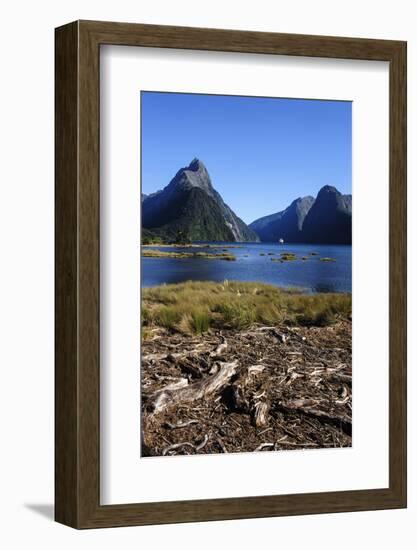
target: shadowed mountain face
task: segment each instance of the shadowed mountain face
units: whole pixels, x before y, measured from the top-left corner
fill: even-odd
[[[295,200],[284,210],[275,214],[261,218],[251,223],[249,227],[257,233],[262,241],[269,242],[277,242],[281,237],[284,241],[293,243],[302,242],[302,229],[304,221],[314,201],[313,197],[308,196],[303,198],[299,198]]]
[[[192,241],[259,241],[257,234],[246,225],[224,202],[221,196],[214,188],[207,170],[201,161],[194,159],[188,167],[180,169],[168,185],[162,190],[147,196],[142,196],[142,226],[165,239],[176,239],[179,234]]]
[[[351,244],[352,200],[352,195],[342,195],[335,187],[325,186],[319,192],[316,199],[312,197],[306,197],[297,199],[283,211],[258,219],[251,223],[249,227],[256,231],[262,241],[269,242],[275,242],[282,238],[286,242],[298,243],[335,244]]]
[[[331,186],[325,186],[320,190],[314,203],[305,219],[302,231],[305,242],[335,244],[351,244],[352,240],[352,195],[343,195],[335,188]]]

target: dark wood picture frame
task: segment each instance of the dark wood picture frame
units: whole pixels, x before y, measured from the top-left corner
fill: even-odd
[[[55,486],[55,521],[77,528],[91,528],[198,521],[398,508],[406,507],[406,42],[392,41],[147,25],[84,21],[77,21],[56,29],[56,167],[56,317]],[[389,488],[318,493],[117,505],[100,505],[99,490],[100,405],[99,400],[99,147],[99,64],[100,46],[105,44],[316,57],[388,61],[389,65],[390,96],[389,101],[389,204],[390,208],[389,317]]]

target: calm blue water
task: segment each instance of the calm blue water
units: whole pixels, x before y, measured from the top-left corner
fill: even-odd
[[[230,261],[207,259],[186,259],[142,258],[142,286],[152,286],[182,282],[189,280],[207,280],[220,282],[225,280],[256,281],[287,287],[300,287],[313,292],[351,292],[351,245],[323,245],[250,243],[246,244],[239,243],[240,248],[231,248],[227,251],[236,255],[236,261]],[[272,262],[270,258],[277,258],[281,252],[293,252],[298,258],[308,256],[308,261],[299,260],[283,262]],[[193,249],[202,252],[222,252],[228,245],[224,243],[216,243],[216,250],[209,248]],[[191,252],[191,249],[177,248],[160,248],[162,250]],[[336,262],[323,262],[318,259],[324,257],[334,258]],[[309,256],[310,252],[316,252],[318,256]],[[276,254],[268,257],[269,252]]]

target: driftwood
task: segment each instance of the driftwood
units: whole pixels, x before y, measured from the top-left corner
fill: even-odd
[[[268,421],[268,414],[269,406],[267,402],[263,401],[258,401],[253,408],[253,422],[256,427],[262,427],[266,425]]]
[[[182,403],[189,403],[219,393],[227,384],[235,373],[238,365],[237,360],[229,363],[223,363],[217,373],[193,384],[178,388],[167,387],[159,391],[154,394],[151,407],[154,414],[163,411],[167,406]]]
[[[224,443],[220,437],[216,439],[216,441],[223,453],[228,453],[228,451]]]
[[[209,438],[208,434],[206,434],[203,440],[200,444],[195,447],[196,451],[197,452],[201,451],[206,445],[209,439]]]
[[[162,454],[164,456],[168,453],[172,451],[176,450],[180,448],[187,447],[191,447],[189,448],[195,449],[195,447],[192,443],[188,442],[181,442],[179,443],[173,444],[168,446],[163,449]]]
[[[255,365],[251,365],[248,369],[248,375],[251,376],[255,376],[258,374],[262,373],[265,369],[265,365],[257,364]]]
[[[351,446],[352,423],[351,323],[344,322],[330,327],[252,327],[246,331],[224,328],[221,333],[208,333],[198,337],[165,331],[163,339],[142,342],[143,350],[141,371],[142,405],[142,453],[147,456],[184,454],[271,451],[286,449],[333,448]]]
[[[185,449],[183,448],[188,448],[192,449],[196,453],[200,452],[206,445],[209,440],[208,434],[206,434],[203,440],[197,445],[187,441],[182,442],[169,445],[162,450],[163,457],[169,453],[175,453],[175,451]]]
[[[254,452],[262,451],[265,448],[271,448],[275,447],[275,443],[263,443],[254,449]]]
[[[203,354],[207,352],[209,348],[208,346],[200,346],[200,348],[196,347],[192,350],[181,352],[172,352],[154,353],[146,354],[142,356],[142,361],[147,362],[152,362],[167,361],[175,364],[178,360],[185,359],[189,359],[193,360],[201,354]],[[226,344],[226,350],[227,348],[227,342]]]
[[[228,348],[228,344],[226,339],[223,335],[222,337],[221,335],[222,341],[215,350],[210,353],[210,357],[212,358],[217,357],[222,357],[226,352]]]
[[[283,446],[287,446],[304,447],[302,448],[311,447],[318,447],[317,443],[313,442],[308,442],[308,441],[300,443],[282,440],[277,442],[276,446],[283,445]]]
[[[164,360],[168,360],[172,362],[174,362],[178,359],[182,357],[186,357],[186,354],[180,353],[153,353],[151,354],[147,354],[142,357],[142,361],[151,362],[155,362]]]
[[[180,429],[188,426],[194,424],[198,424],[198,421],[196,420],[187,420],[189,421],[179,422],[177,424],[173,424],[169,422],[165,422],[164,425],[164,426],[169,428],[172,429]]]
[[[278,408],[287,412],[300,412],[306,415],[314,417],[323,422],[332,424],[340,428],[348,435],[352,436],[352,428],[351,419],[345,415],[327,412],[317,408],[320,403],[319,401],[310,399],[299,399],[291,401],[279,403]]]

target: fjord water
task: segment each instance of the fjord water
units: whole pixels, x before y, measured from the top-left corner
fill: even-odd
[[[221,282],[225,280],[256,281],[284,287],[299,287],[311,292],[351,292],[352,283],[351,262],[351,245],[333,245],[254,243],[223,243],[207,243],[207,247],[193,249],[180,247],[168,248],[153,246],[154,250],[218,253],[231,246],[227,251],[236,256],[236,261],[230,261],[211,259],[145,258],[141,259],[141,282],[144,287],[183,282],[189,280],[200,281],[216,281]],[[281,253],[294,253],[298,259],[292,261],[276,262],[271,259],[278,259]],[[321,261],[320,258],[331,258],[336,261]],[[301,260],[305,256],[308,260]]]

